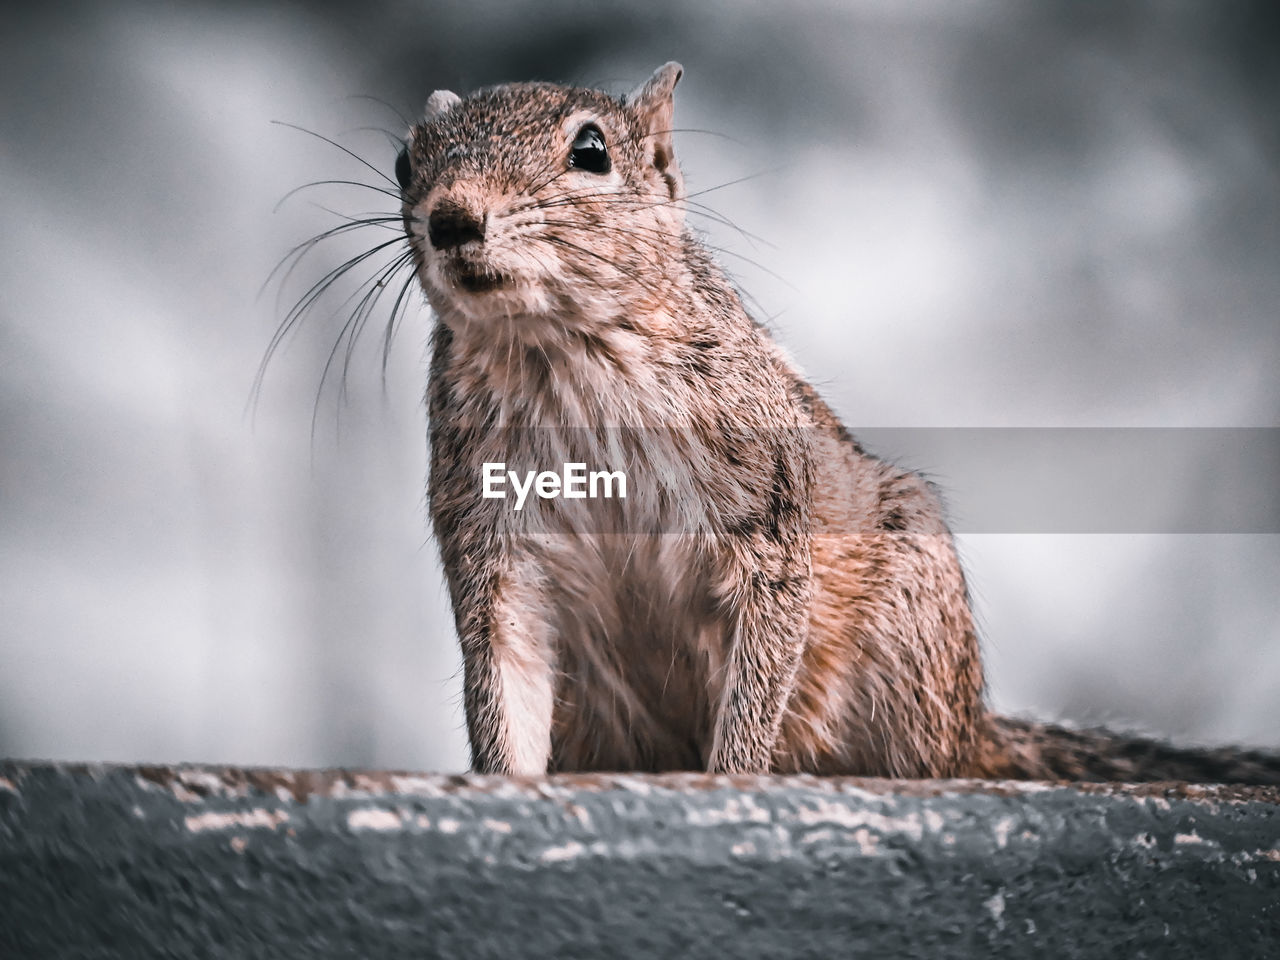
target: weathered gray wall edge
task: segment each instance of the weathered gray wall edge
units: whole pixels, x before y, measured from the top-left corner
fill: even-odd
[[[0,957],[846,957],[1280,957],[1280,789],[1163,784],[1136,786],[665,776],[559,776],[544,780],[201,768],[141,768],[0,763]]]

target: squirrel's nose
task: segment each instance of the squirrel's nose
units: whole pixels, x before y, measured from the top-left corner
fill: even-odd
[[[484,222],[482,217],[467,209],[454,203],[440,203],[432,210],[428,222],[428,235],[431,245],[438,250],[452,249],[471,241],[484,241]]]

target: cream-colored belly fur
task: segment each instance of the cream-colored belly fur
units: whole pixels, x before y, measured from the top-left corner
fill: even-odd
[[[649,770],[704,769],[712,738],[713,707],[726,639],[709,601],[710,587],[704,578],[689,573],[699,568],[694,538],[684,534],[620,535],[594,533],[541,536],[518,545],[525,582],[536,581],[542,589],[518,592],[522,621],[543,624],[547,661],[534,669],[549,669],[553,698],[551,730],[551,769]]]

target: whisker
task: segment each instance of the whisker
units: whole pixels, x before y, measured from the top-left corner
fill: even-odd
[[[747,142],[720,131],[698,128],[672,128],[664,130],[654,131],[641,135],[637,140],[646,139],[658,136],[663,136],[675,133],[693,133],[706,135],[725,140],[741,147],[750,147]]]
[[[349,326],[352,332],[348,338],[346,354],[344,358],[342,372],[342,399],[346,398],[346,385],[352,357],[358,337],[381,296],[385,293],[387,282],[412,259],[412,251],[406,251],[392,261],[375,277],[374,281],[357,305],[352,317],[344,327],[344,332]]]
[[[362,325],[367,319],[377,302],[386,291],[388,281],[401,269],[412,260],[412,251],[405,251],[386,263],[380,271],[362,283],[344,303],[348,303],[366,284],[370,288],[360,299],[349,323],[354,320],[354,334],[358,336]],[[344,366],[344,377],[347,370]]]
[[[389,102],[378,97],[366,94],[354,94],[347,97],[348,100],[365,100],[379,105],[386,108],[399,119],[406,129],[414,122],[406,118],[399,109]]]
[[[327,289],[343,275],[381,250],[402,242],[404,238],[396,238],[381,243],[368,250],[349,259],[331,270],[304,293],[287,314],[284,323],[285,327],[291,325],[306,312]]]
[[[300,192],[307,189],[320,186],[336,185],[353,186],[375,191],[399,201],[401,200],[401,194],[398,189],[394,190],[354,180],[344,179],[331,179],[309,182],[293,189],[286,193],[277,203],[273,209],[273,213],[277,213],[282,205],[290,198]]]
[[[390,229],[397,233],[404,234],[402,226],[388,227],[387,223],[403,224],[404,218],[403,214],[386,214],[378,212],[370,212],[362,214],[345,214],[339,211],[320,204],[315,204],[316,208],[354,225],[366,225],[377,226],[381,229]]]
[[[255,375],[249,399],[249,409],[256,412],[267,369],[281,347],[332,288],[355,270],[389,249],[393,255],[353,289],[335,311],[350,310],[328,355],[319,383],[312,419],[312,437],[314,441],[321,396],[342,352],[342,393],[344,397],[355,345],[372,314],[389,290],[395,294],[390,318],[383,335],[382,364],[384,383],[391,341],[414,281],[413,269],[404,283],[399,284],[399,272],[412,265],[414,253],[402,228],[403,213],[387,211],[352,216],[317,203],[318,207],[341,221],[291,248],[273,268],[262,287],[279,284],[278,302],[294,274],[307,255],[327,240],[341,237],[364,228],[390,231],[394,236],[342,261],[313,283],[293,302],[271,337]],[[277,211],[297,194],[320,187],[349,187],[374,192],[400,205],[404,200],[398,183],[384,170],[335,139],[293,123],[272,120],[275,125],[285,127],[326,143],[352,158],[377,176],[376,182],[340,177],[309,182],[289,190],[273,208]],[[377,102],[392,111],[407,128],[410,122],[391,105],[368,95],[349,97]],[[384,128],[369,126],[359,130],[377,130],[393,144],[403,143],[402,139]]]
[[[638,225],[619,226],[611,223],[610,229],[623,233],[644,244],[656,246],[657,240],[671,238],[677,235],[660,229]],[[703,245],[713,250],[739,259],[763,271],[791,289],[797,289],[788,280],[748,256],[718,245],[710,244],[703,240]],[[761,316],[766,312],[762,303],[738,285],[733,285],[741,298],[750,304],[754,313]],[[595,225],[588,222],[563,220],[549,218],[543,221],[546,225],[574,227],[588,229]],[[638,282],[642,282],[636,274],[628,272],[619,263],[607,261],[616,269],[625,272]],[[640,207],[668,201],[651,201],[634,198],[621,198],[637,200],[635,206]],[[556,203],[550,206],[576,206],[572,202]]]
[[[360,284],[344,303],[350,303],[365,286],[369,288],[361,297],[354,310],[341,329],[329,353],[322,371],[313,406],[311,433],[314,442],[323,392],[340,350],[346,342],[342,368],[342,377],[339,398],[346,400],[346,385],[350,362],[357,340],[366,320],[385,288],[385,281],[408,262],[411,252],[400,255],[374,275]]]
[[[560,237],[545,235],[531,235],[534,239],[561,245],[577,251],[601,261],[612,267],[635,282],[649,293],[660,297],[660,292],[643,277],[612,259],[586,247]]]
[[[539,201],[531,206],[538,209],[562,206],[577,206],[577,202],[582,199],[597,199],[603,202],[629,205],[633,210],[648,207],[684,205],[690,215],[706,217],[733,230],[754,246],[761,245],[776,249],[776,245],[762,237],[748,231],[707,205],[695,202],[689,202],[688,197],[677,199],[583,192],[575,195],[567,193],[563,195]]]
[[[557,158],[550,158],[539,170],[536,175],[532,178],[533,182],[530,188],[526,191],[531,197],[557,180],[569,173],[569,169],[560,169],[556,173],[545,180],[538,180],[544,173],[556,163]]]
[[[403,237],[378,243],[372,248],[347,260],[329,271],[300,297],[289,311],[271,338],[255,377],[250,399],[256,409],[256,399],[260,394],[266,371],[273,357],[285,339],[329,287],[349,271],[380,251],[405,241]]]
[[[639,225],[620,226],[612,223],[609,229],[645,243],[652,243],[656,249],[657,241],[661,239],[678,240],[680,235],[656,228]],[[754,259],[729,248],[700,239],[699,243],[705,248],[725,256],[736,258],[772,277],[792,290],[798,293],[799,289],[786,278]],[[546,225],[585,229],[590,229],[596,226],[588,221],[575,221],[556,219],[548,219],[543,221]]]
[[[286,253],[272,270],[258,292],[260,297],[289,261],[293,261],[284,275],[280,277],[282,288],[305,254],[325,240],[365,226],[376,226],[383,229],[391,229],[386,224],[400,221],[401,217],[371,217],[347,222],[326,230],[299,244]],[[334,213],[335,217],[344,215]]]
[[[401,314],[402,304],[406,310],[408,302],[405,298],[414,285],[417,279],[416,270],[411,270],[405,282],[402,286],[393,305],[390,318],[384,332],[381,366],[384,385],[392,340]]]
[[[404,135],[398,134],[381,127],[371,126],[354,127],[352,132],[375,132],[380,134],[385,137],[389,145],[396,149],[397,152],[406,145],[406,139]]]
[[[271,123],[289,128],[311,136],[333,146],[354,159],[375,173],[393,187],[398,188],[398,183],[377,167],[353,151],[334,140],[316,132],[300,126],[283,121],[273,120]]]
[[[685,196],[685,200],[704,195],[780,172],[785,168],[780,166],[760,171],[690,193]]]
[[[615,232],[628,236],[642,244],[657,248],[657,244],[660,239],[671,239],[678,236],[667,231],[639,225],[631,225],[623,227],[614,224],[609,228]],[[698,242],[705,248],[725,255],[738,258],[768,274],[789,288],[798,292],[798,288],[784,277],[745,255],[724,247],[710,243],[704,238],[700,238]],[[727,277],[738,295],[750,308],[750,313],[757,316],[765,316],[767,312],[762,302],[730,277]],[[596,225],[590,223],[548,219],[542,223],[552,226],[561,226],[577,229],[590,229]]]

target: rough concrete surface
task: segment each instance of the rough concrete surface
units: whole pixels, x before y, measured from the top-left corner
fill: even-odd
[[[539,780],[399,774],[0,763],[0,957],[602,957],[1192,957],[1280,957],[1280,789],[1162,784],[1134,786],[700,776],[558,776]]]

